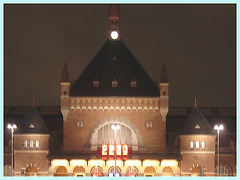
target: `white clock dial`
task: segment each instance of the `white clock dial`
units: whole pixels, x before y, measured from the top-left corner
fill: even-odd
[[[118,38],[118,32],[116,31],[112,31],[111,34],[111,38],[115,40]]]

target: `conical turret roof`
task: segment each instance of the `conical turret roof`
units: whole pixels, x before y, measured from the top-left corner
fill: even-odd
[[[66,61],[63,68],[61,79],[60,82],[70,82],[70,80],[68,71]]]
[[[25,116],[22,121],[20,125],[16,130],[16,134],[49,134],[49,132],[43,120],[36,107],[34,105]]]
[[[168,77],[166,69],[165,64],[163,64],[160,77],[160,81],[158,82],[163,83],[169,83]]]
[[[216,135],[216,133],[205,118],[198,108],[196,104],[195,105],[188,117],[184,124],[180,134],[183,135],[201,135],[199,134],[208,135]]]

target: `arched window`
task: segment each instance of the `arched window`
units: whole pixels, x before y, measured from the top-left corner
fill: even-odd
[[[218,170],[218,165],[215,170],[215,175],[219,175],[218,174],[221,176],[228,176],[228,169],[225,167],[221,165],[220,165]],[[219,174],[218,172],[219,170]]]
[[[55,171],[55,172],[54,176],[68,176],[66,167],[62,166],[58,166]]]
[[[194,144],[193,141],[190,141],[190,148],[194,148]]]
[[[202,148],[206,148],[206,142],[204,141],[202,141]]]
[[[73,171],[73,176],[85,176],[85,169],[81,166],[76,166]]]
[[[151,166],[149,166],[145,168],[144,172],[144,176],[155,176],[156,172],[156,170]]]
[[[96,166],[92,168],[90,172],[92,177],[93,175],[94,177],[99,176],[103,176],[103,170],[100,166]]]
[[[27,148],[28,142],[27,144],[27,140],[25,140],[24,143],[24,148]]]
[[[173,171],[171,167],[164,167],[162,171],[162,176],[174,176],[174,175]]]
[[[39,141],[37,140],[35,145],[37,149],[38,147],[39,149]]]
[[[196,141],[196,148],[199,148],[199,141]]]
[[[30,141],[30,148],[33,148],[33,143],[34,145],[33,141]]]

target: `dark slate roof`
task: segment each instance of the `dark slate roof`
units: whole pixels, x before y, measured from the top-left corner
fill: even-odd
[[[168,77],[165,65],[164,63],[161,71],[160,80],[159,82],[162,83],[169,83]]]
[[[70,92],[70,96],[124,96],[147,97],[159,97],[159,92],[158,88],[140,64],[131,53],[124,43],[121,40],[117,41],[113,41],[107,40],[104,45],[79,77],[75,82],[72,87]],[[112,87],[112,81],[114,77],[118,80],[118,87]],[[99,81],[99,87],[93,87],[93,82],[96,77]],[[135,78],[137,83],[137,87],[131,87],[131,80]]]
[[[64,68],[63,69],[61,78],[60,82],[70,82],[69,74],[68,71],[66,62],[65,61]]]
[[[184,124],[180,134],[183,135],[200,135],[198,134],[216,135],[216,133],[205,118],[196,105],[192,110]]]
[[[49,132],[43,120],[36,107],[34,105],[28,112],[19,125],[19,126],[16,131],[16,134],[49,134]]]

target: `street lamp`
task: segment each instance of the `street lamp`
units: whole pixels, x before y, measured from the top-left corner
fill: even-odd
[[[120,125],[117,124],[116,126],[115,124],[110,127],[115,131],[115,144],[114,142],[115,146],[114,148],[115,150],[114,154],[115,152],[115,157],[114,155],[115,159],[114,171],[114,175],[115,177],[116,169],[116,134],[117,130],[121,129],[120,128]]]
[[[13,139],[14,129],[17,129],[17,126],[14,124],[10,125],[12,124],[8,124],[7,127],[9,129],[11,129],[11,143],[12,141],[11,146],[11,162],[12,170],[11,168],[12,171],[11,172],[13,177]]]
[[[222,125],[218,125],[220,126],[216,125],[215,124],[214,129],[217,130],[218,138],[218,165],[217,172],[219,177],[220,173],[219,170],[220,172],[219,158],[219,142],[220,130],[223,130],[224,128],[224,126]]]

